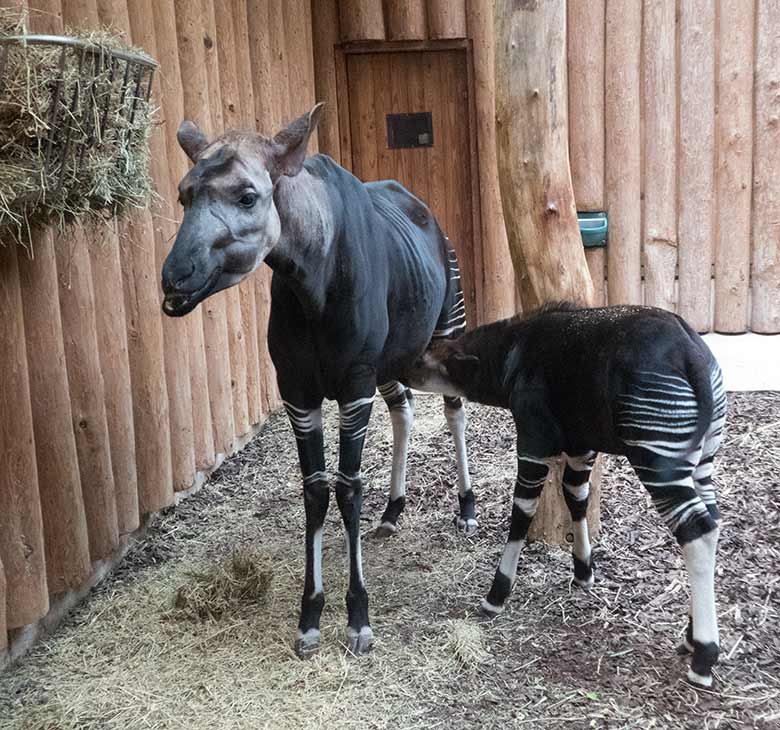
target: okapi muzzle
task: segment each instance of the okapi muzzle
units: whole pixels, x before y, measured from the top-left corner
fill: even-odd
[[[184,316],[209,296],[238,283],[257,268],[279,238],[279,221],[277,213],[270,200],[263,201],[254,193],[242,193],[246,200],[252,201],[252,208],[264,209],[251,214],[244,210],[232,211],[230,201],[221,200],[211,194],[201,195],[186,206],[183,221],[162,271],[162,284],[164,293],[163,312],[170,316]]]

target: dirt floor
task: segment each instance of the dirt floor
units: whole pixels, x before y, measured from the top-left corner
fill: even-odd
[[[343,646],[345,585],[342,532],[334,499],[327,520],[324,557],[327,603],[323,617],[323,649],[314,659],[302,663],[292,652],[303,565],[303,509],[293,438],[283,415],[275,415],[255,442],[224,466],[198,495],[162,516],[121,566],[55,634],[0,678],[0,729],[37,730],[168,728],[386,728],[390,729],[477,728],[780,728],[780,393],[746,393],[731,396],[728,434],[716,473],[723,519],[717,583],[723,652],[715,691],[695,691],[684,682],[685,661],[674,654],[685,625],[687,587],[680,554],[623,459],[609,459],[605,470],[602,533],[596,546],[597,584],[589,594],[572,586],[569,553],[534,543],[526,547],[509,609],[492,623],[478,617],[475,608],[489,586],[505,536],[514,475],[512,422],[500,411],[470,406],[470,444],[481,528],[474,538],[460,537],[451,526],[456,500],[453,452],[438,398],[421,397],[410,462],[408,506],[398,535],[387,540],[364,538],[363,558],[376,642],[372,655],[360,661],[347,657]],[[220,564],[237,548],[264,569],[264,598],[228,604],[219,618],[195,621],[173,606],[178,589],[198,581],[192,572]],[[385,407],[377,403],[365,458],[365,534],[370,532],[385,505],[390,467],[390,429]],[[331,466],[334,458],[335,413],[328,411]]]

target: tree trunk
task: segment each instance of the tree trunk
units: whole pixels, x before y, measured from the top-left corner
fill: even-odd
[[[566,33],[566,5],[564,0],[531,1],[497,0],[494,11],[497,151],[500,188],[510,250],[523,310],[527,311],[546,302],[567,299],[590,305],[594,299],[593,286],[582,246],[574,201],[568,154],[567,88],[565,43]],[[570,532],[570,521],[560,488],[560,468],[552,469],[530,536],[559,544],[565,543]],[[589,522],[594,534],[598,526],[597,470],[595,468]]]

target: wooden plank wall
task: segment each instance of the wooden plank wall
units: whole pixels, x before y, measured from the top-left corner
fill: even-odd
[[[643,303],[678,311],[699,331],[780,333],[780,65],[780,2],[771,0],[571,0],[567,4],[569,137],[572,178],[579,211],[608,211],[610,224],[609,247],[586,252],[598,303]],[[332,49],[336,43],[416,43],[432,48],[436,39],[467,38],[471,41],[473,84],[476,106],[481,218],[482,300],[477,307],[487,321],[514,312],[513,280],[496,181],[493,48],[490,0],[427,1],[415,0],[313,0],[317,98],[331,102],[320,131],[321,148],[349,167],[351,154],[338,127],[350,123],[350,112],[344,100],[347,78],[339,80]]]
[[[778,172],[780,129],[780,73],[777,62],[780,33],[780,4],[775,0],[659,0],[568,1],[570,152],[575,194],[580,210],[608,210],[611,236],[606,253],[605,295],[609,303],[643,303],[677,311],[699,331],[779,333],[780,329],[780,179]],[[595,279],[601,267],[597,253],[588,253]]]
[[[215,298],[185,319],[168,319],[161,314],[160,270],[182,215],[175,188],[189,166],[176,141],[176,130],[186,111],[213,135],[233,126],[272,133],[315,104],[313,46],[309,0],[288,3],[279,0],[67,0],[0,0],[0,5],[29,8],[32,32],[61,34],[65,26],[112,26],[161,63],[152,89],[162,122],[151,135],[152,176],[161,201],[99,228],[74,223],[62,234],[44,228],[32,231],[34,257],[7,241],[0,245],[0,371],[0,452],[7,456],[0,474],[0,665],[40,619],[89,581],[100,561],[117,559],[147,514],[173,504],[175,491],[189,490],[230,451],[244,442],[280,403],[266,341],[271,279],[266,266],[243,284]],[[251,63],[274,46],[274,72],[253,73]]]

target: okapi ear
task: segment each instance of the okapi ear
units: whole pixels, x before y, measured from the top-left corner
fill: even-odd
[[[198,128],[196,124],[189,120],[184,120],[181,124],[177,132],[177,140],[184,151],[193,163],[197,162],[204,149],[208,146],[208,141],[205,134]]]
[[[477,376],[480,364],[480,359],[476,356],[455,352],[448,357],[445,363],[445,366],[449,375],[457,385],[462,385],[471,384]]]
[[[276,181],[280,176],[294,176],[298,174],[303,166],[309,139],[317,124],[322,114],[325,103],[320,101],[309,112],[296,119],[284,129],[275,135],[272,141],[273,149],[273,162],[270,168],[272,180]]]

